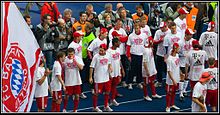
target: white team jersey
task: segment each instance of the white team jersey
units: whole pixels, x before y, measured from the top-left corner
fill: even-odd
[[[181,33],[181,38],[182,40],[185,36],[185,32],[187,28],[187,25],[185,17],[182,21],[178,16],[174,21],[175,22],[177,27],[177,31]]]
[[[130,51],[131,54],[138,55],[143,55],[144,47],[146,43],[146,39],[148,38],[145,33],[142,33],[138,35],[135,34],[135,32],[133,33],[131,33],[128,38],[127,45],[131,46]]]
[[[73,41],[69,44],[68,48],[73,48],[75,51],[75,55],[81,58],[82,58],[82,40],[78,43],[77,43]]]
[[[169,56],[170,52],[172,49],[174,43],[178,43],[181,39],[181,35],[178,31],[176,34],[172,34],[171,32],[167,34],[166,35],[164,39],[163,45],[164,47],[168,47],[168,52],[167,50]]]
[[[215,68],[210,68],[204,69],[204,72],[208,72],[213,76],[215,77],[211,79],[207,84],[207,86],[209,90],[213,90],[218,89],[218,68],[214,67]]]
[[[82,84],[81,77],[79,71],[80,71],[76,64],[77,63],[73,63],[73,59],[68,59],[70,58],[66,57],[64,62],[65,78],[65,86],[71,86],[80,85]],[[77,56],[75,56],[74,59],[75,59],[78,64],[79,62],[79,64],[84,66],[84,64],[82,60],[83,59]]]
[[[48,96],[48,82],[47,77],[46,77],[43,83],[40,85],[37,83],[36,82],[35,96],[36,97],[43,97]],[[45,68],[43,67],[38,67],[37,70],[36,81],[37,81],[43,77],[45,72]]]
[[[121,76],[121,75],[120,68],[121,70],[120,65],[120,58],[121,60],[120,55],[120,49],[118,48],[115,50],[114,50],[111,48],[110,47],[107,51],[111,57],[111,63],[113,70],[113,72],[111,74],[112,77],[116,77]]]
[[[152,48],[146,48],[144,49],[143,58],[143,63],[146,62],[147,64],[148,69],[150,76],[157,74],[157,71],[155,65],[154,57],[153,53]],[[144,64],[142,64],[142,73],[143,77],[146,77],[146,71],[144,67]]]
[[[93,56],[99,53],[99,49],[100,45],[104,43],[105,44],[107,44],[107,40],[106,39],[102,40],[98,39],[100,38],[95,38],[97,39],[94,39],[87,49],[89,51],[93,52]]]
[[[213,32],[205,32],[201,34],[199,41],[200,45],[202,45],[203,49],[204,50],[205,50],[209,58],[210,57],[214,57],[216,61],[218,58],[217,54],[218,48],[217,50],[218,42],[217,37],[218,37],[217,33]]]
[[[168,56],[167,61],[167,71],[166,84],[171,85],[173,85],[173,83],[169,76],[168,71],[170,71],[172,73],[173,77],[173,79],[177,82],[175,83],[179,83],[180,79],[180,67],[179,60],[180,62],[179,57],[177,53],[175,57],[171,55]]]
[[[141,33],[144,33],[148,36],[152,36],[150,29],[151,28],[147,25],[146,24],[144,28],[141,28]]]
[[[203,50],[190,50],[188,53],[187,57],[186,55],[186,64],[189,64],[190,66],[190,68],[189,75],[188,75],[190,80],[194,81],[198,81],[201,76],[203,71],[204,71],[204,68],[205,60],[208,60],[206,52]]]
[[[105,56],[101,56],[99,53],[95,55],[92,60],[90,67],[94,68],[94,82],[97,83],[101,83],[109,81],[109,76],[108,65],[111,64],[111,59],[108,53],[107,52]]]
[[[115,31],[119,34],[123,36],[127,36],[126,31],[122,28],[118,29],[120,30],[115,30],[113,27],[109,32],[109,36],[108,34],[109,38],[109,47],[112,47],[112,38],[113,40],[112,32]],[[125,43],[121,43],[119,47],[120,51],[120,55],[124,55],[125,53],[125,48],[126,50],[125,45]]]
[[[53,66],[52,73],[52,77],[50,85],[51,86],[51,90],[54,91],[61,91],[62,86],[58,79],[57,75],[60,75],[61,77],[62,72],[62,68],[59,62],[57,61],[55,61]]]
[[[191,38],[189,41],[184,40],[186,39],[182,40],[181,40],[178,42],[180,46],[179,54],[180,62],[180,67],[185,67],[186,61],[186,55],[187,55],[189,51],[193,49],[192,45],[192,41],[196,39]]]
[[[164,57],[165,53],[165,47],[163,45],[164,39],[163,42],[159,43],[157,47],[157,50],[156,55],[163,57]],[[155,33],[154,40],[159,40],[161,36],[164,36],[171,32],[169,28],[166,32],[162,32],[161,29],[157,30]]]
[[[194,87],[193,90],[192,97],[199,98],[200,96],[204,96],[204,102],[206,108],[205,100],[207,92],[207,85],[205,84],[203,85],[199,82],[197,82]],[[199,112],[200,110],[200,106],[194,102],[192,100],[192,106],[191,104],[192,110],[192,112]]]

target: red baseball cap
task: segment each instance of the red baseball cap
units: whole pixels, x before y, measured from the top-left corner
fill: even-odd
[[[209,31],[213,28],[215,28],[215,23],[216,22],[213,21],[209,22],[207,30]]]
[[[162,28],[166,26],[167,25],[165,21],[164,23],[163,20],[160,24],[160,28]]]
[[[185,34],[191,35],[195,34],[195,31],[191,30],[193,29],[187,28],[185,32]]]
[[[74,39],[75,37],[84,36],[84,34],[83,33],[79,31],[75,31],[73,34]]]
[[[210,80],[212,78],[214,78],[214,76],[213,76],[208,72],[203,72],[199,80],[200,82],[204,82]]]
[[[184,8],[180,8],[179,13],[180,14],[188,14],[189,12]]]
[[[100,48],[104,48],[102,49],[107,50],[107,45],[106,44],[102,44],[101,43]]]
[[[173,45],[173,49],[179,48],[179,44],[175,42]]]
[[[109,31],[105,28],[101,28],[100,33],[102,34],[107,32]]]
[[[197,40],[193,40],[192,42],[192,46],[199,45],[199,41]]]

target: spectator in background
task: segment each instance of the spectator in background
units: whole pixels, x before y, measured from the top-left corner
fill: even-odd
[[[45,14],[42,18],[42,19],[41,23],[37,25],[36,30],[36,38],[41,49],[45,56],[47,61],[46,62],[47,67],[51,70],[52,70],[52,68],[54,60],[53,54],[54,52],[54,37],[57,37],[57,31],[56,33],[52,31],[52,28],[51,30],[50,26],[52,23],[51,16],[49,14]]]
[[[116,12],[112,10],[112,4],[111,3],[107,3],[106,5],[105,3],[105,10],[101,12],[98,16],[99,21],[106,19],[104,17],[105,13],[109,13],[111,18],[111,21],[114,22],[115,22],[116,19],[120,17],[119,16]]]
[[[96,29],[99,28],[100,24],[100,22],[98,18],[97,14],[93,9],[93,5],[91,4],[87,4],[86,7],[86,11],[85,11],[88,17],[87,16],[87,21],[91,23],[92,25],[93,23],[93,32],[96,33],[96,31],[100,31]]]
[[[87,4],[86,7],[86,11],[85,11],[88,17],[91,15],[89,14],[95,14],[96,15],[95,18],[97,15],[98,14],[94,11],[93,6],[92,4]]]
[[[57,22],[58,20],[58,18],[62,18],[62,16],[59,11],[56,3],[54,2],[45,2],[41,9],[41,18],[46,14],[50,14],[52,21],[53,22]]]
[[[63,19],[65,20],[66,24],[66,26],[68,38],[71,38],[69,41],[68,39],[69,44],[72,40],[72,39],[71,35],[72,37],[73,31],[72,33],[73,29],[72,31],[72,26],[76,21],[76,19],[72,17],[72,10],[67,8],[64,10],[64,14]]]
[[[87,14],[84,12],[80,12],[79,14],[80,18],[78,22],[77,20],[76,24],[75,22],[72,27],[73,31],[73,32],[78,31],[82,31],[84,34],[85,30],[85,27],[86,23],[89,23],[85,20],[87,20]]]
[[[170,17],[174,20],[175,19],[179,16],[179,9],[182,7],[183,3],[176,2],[174,3],[170,2],[172,3],[168,3],[167,7],[165,11],[165,15],[166,17]]]
[[[125,8],[122,3],[117,3],[116,7],[116,11],[120,17],[120,12],[119,12],[121,8],[124,8],[125,10]],[[132,18],[131,15],[130,11],[128,10],[126,10],[126,17]]]
[[[144,15],[143,9],[141,5],[137,5],[136,8],[136,13],[132,14],[132,18],[134,22],[135,20],[141,18],[139,17],[145,16],[147,20],[148,23],[148,17],[145,13]]]
[[[123,7],[121,7],[118,12],[121,20],[122,20],[122,28],[126,31],[127,35],[131,34],[133,31],[133,20],[129,17],[127,17],[127,10]]]
[[[24,19],[34,34],[35,34],[35,28],[31,23],[31,19],[30,15],[24,15]]]
[[[167,25],[169,28],[170,23],[173,22],[173,18],[171,17],[167,17],[166,20]]]
[[[101,20],[100,23],[101,24],[100,27],[103,28],[107,28],[108,32],[109,31],[113,28],[115,24],[111,19],[111,14],[109,13],[105,13],[103,16],[104,20]]]
[[[215,14],[214,13],[216,8],[218,4],[217,2],[210,2],[209,4],[208,13],[209,23],[211,21],[215,21]]]

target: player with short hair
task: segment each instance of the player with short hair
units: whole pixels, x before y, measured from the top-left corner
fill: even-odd
[[[92,78],[93,73],[93,69],[94,71],[94,91],[92,99],[93,101],[93,111],[99,112],[103,112],[97,107],[98,95],[98,94],[104,92],[104,110],[102,111],[107,111],[109,112],[114,111],[109,107],[108,103],[109,95],[111,88],[111,83],[109,78],[110,76],[111,71],[112,73],[111,59],[108,53],[106,53],[107,47],[107,45],[105,44],[101,44],[99,48],[99,53],[95,55],[94,56],[91,63],[90,68],[89,81],[92,85],[93,81],[93,76]]]

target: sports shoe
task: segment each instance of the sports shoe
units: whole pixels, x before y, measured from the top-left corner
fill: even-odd
[[[152,98],[158,98],[159,99],[163,97],[157,94],[154,95],[152,95]]]
[[[104,107],[103,111],[110,112],[114,111],[108,106],[106,107]]]
[[[148,101],[152,101],[152,99],[148,96],[144,97],[144,99]]]
[[[111,101],[110,105],[119,106],[119,104],[115,99]]]
[[[92,111],[97,112],[102,112],[102,110],[97,107],[92,109],[94,110]]]
[[[63,109],[63,112],[66,113],[67,112],[66,109]]]
[[[143,89],[143,86],[140,82],[137,86],[138,88]]]
[[[132,84],[128,84],[128,89],[131,89],[129,90],[133,89],[132,86]]]
[[[85,99],[88,97],[83,93],[81,93],[80,96],[80,98]]]
[[[77,110],[74,110],[76,111],[72,111],[75,113],[77,113]]]
[[[175,105],[172,105],[171,108],[178,110],[180,110],[180,108]]]
[[[128,86],[124,80],[122,83],[122,87],[124,87],[124,88]]]
[[[162,83],[158,82],[157,81],[154,85],[156,86],[154,87],[162,87]]]
[[[170,112],[170,108],[168,107],[166,107],[166,112]]]

